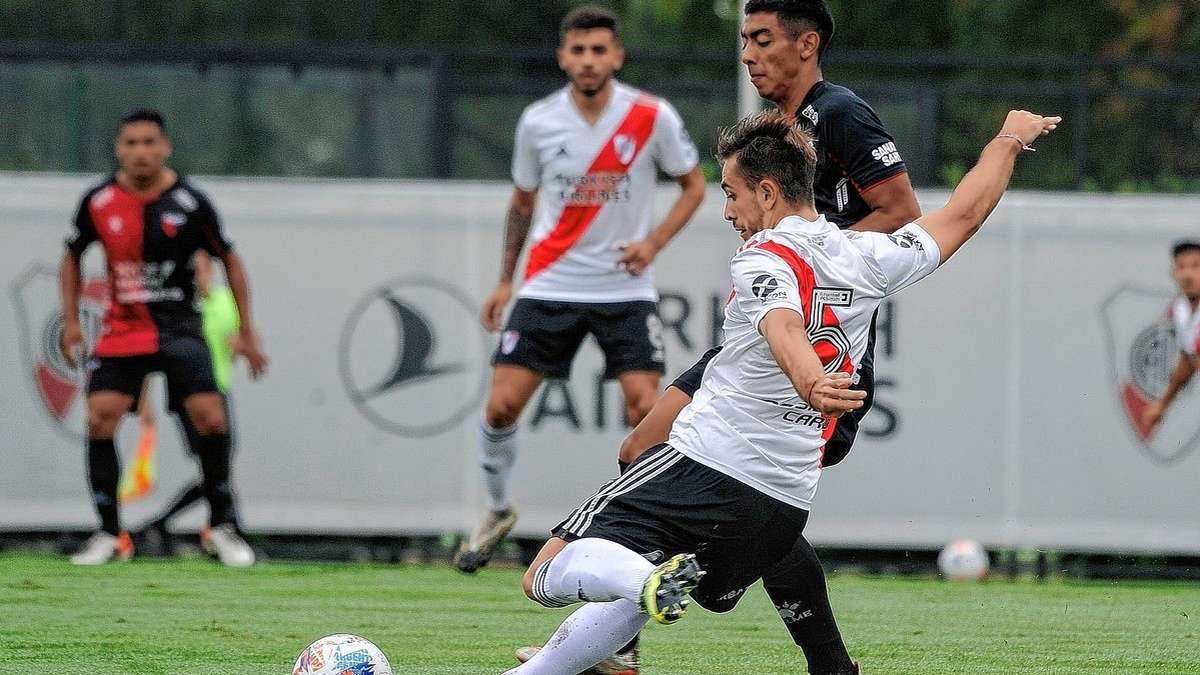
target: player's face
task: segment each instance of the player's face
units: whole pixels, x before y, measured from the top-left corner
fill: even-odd
[[[148,121],[136,121],[124,125],[118,135],[115,145],[116,154],[123,170],[135,178],[153,178],[163,169],[165,159],[170,155],[171,145],[163,131],[158,125]]]
[[[755,189],[749,185],[737,167],[737,156],[727,159],[722,168],[722,178],[720,186],[726,197],[724,212],[725,219],[731,223],[734,229],[744,241],[766,227],[765,209],[759,202]]]
[[[748,15],[741,33],[742,44],[741,61],[746,65],[751,81],[761,97],[776,102],[784,100],[800,76],[802,60],[800,54],[799,37],[792,41],[779,23],[776,12],[756,12]],[[784,111],[789,115],[796,111]]]
[[[1187,250],[1179,254],[1174,261],[1173,276],[1182,293],[1190,298],[1200,297],[1200,251],[1194,250]]]
[[[616,40],[612,31],[602,28],[584,30],[574,30],[568,31],[557,53],[560,68],[568,75],[574,89],[585,96],[594,96],[608,86],[614,73],[623,66],[624,50]]]

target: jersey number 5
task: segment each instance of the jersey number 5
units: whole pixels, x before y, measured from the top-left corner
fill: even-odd
[[[849,373],[853,371],[848,359],[851,347],[850,342],[832,309],[834,307],[850,307],[853,295],[853,289],[839,288],[815,287],[812,292],[806,331],[810,341],[824,365],[825,372],[832,373],[841,370]]]

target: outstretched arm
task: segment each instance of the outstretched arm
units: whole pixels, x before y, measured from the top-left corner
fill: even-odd
[[[1038,138],[1055,129],[1062,118],[1041,116],[1025,111],[1011,111],[998,135],[986,145],[977,164],[963,179],[955,189],[947,205],[920,218],[916,222],[935,239],[941,252],[940,264],[950,258],[979,228],[998,203],[1009,183],[1017,156]]]

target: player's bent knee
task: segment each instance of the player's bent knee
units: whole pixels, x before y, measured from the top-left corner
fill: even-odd
[[[501,401],[491,400],[488,405],[485,412],[485,423],[493,429],[505,429],[514,425],[518,420],[522,411],[522,407],[505,401]]]
[[[537,569],[541,564],[536,562],[526,570],[522,580],[522,588],[527,598],[536,601],[537,599],[533,592],[533,583]]]

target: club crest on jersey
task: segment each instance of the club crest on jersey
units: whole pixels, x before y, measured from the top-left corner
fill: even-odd
[[[186,222],[186,215],[175,212],[164,212],[161,218],[161,226],[165,234],[170,237],[175,237],[179,228],[183,226]]]
[[[617,157],[622,165],[628,165],[632,162],[636,152],[637,146],[637,140],[635,136],[626,134],[617,134],[613,139],[613,147]]]
[[[1200,393],[1191,387],[1180,392],[1156,429],[1144,424],[1143,414],[1147,406],[1164,394],[1180,352],[1166,310],[1174,296],[1166,290],[1123,285],[1109,294],[1100,307],[1101,320],[1104,324],[1111,386],[1122,422],[1140,451],[1153,462],[1166,466],[1176,463],[1191,453],[1200,443]]]

